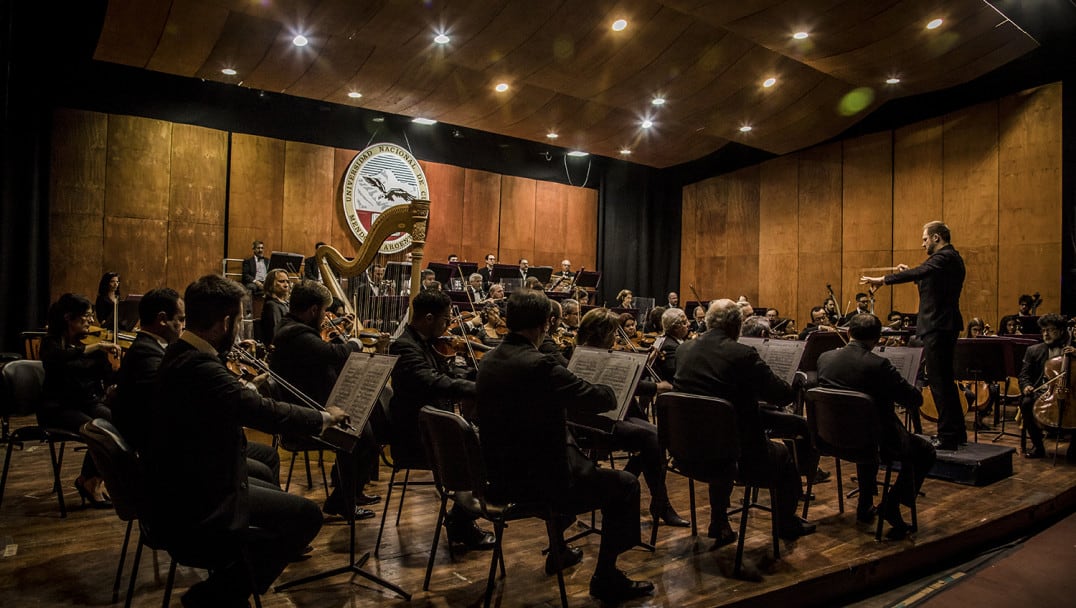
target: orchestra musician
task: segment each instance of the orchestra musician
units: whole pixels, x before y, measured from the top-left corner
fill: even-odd
[[[36,413],[39,424],[44,427],[62,429],[77,433],[83,424],[95,418],[111,419],[111,412],[106,403],[106,387],[111,384],[113,370],[108,354],[119,357],[120,349],[116,344],[100,341],[86,345],[81,341],[89,335],[92,316],[91,302],[79,294],[64,293],[50,307],[47,314],[47,329],[41,345],[40,355],[45,371],[40,410]],[[80,474],[73,483],[84,504],[88,502],[93,508],[111,508],[112,504],[105,494],[103,481],[89,452],[85,453]]]
[[[860,292],[855,295],[856,304],[856,308],[845,315],[840,321],[839,325],[842,327],[848,325],[852,318],[858,314],[870,314],[870,296],[866,293]]]
[[[459,257],[457,254],[453,253],[448,255],[447,260],[448,264],[454,263],[458,263],[459,261]]]
[[[618,308],[634,308],[633,299],[633,293],[628,289],[622,289],[617,295]]]
[[[273,343],[274,348],[270,369],[307,396],[322,405],[326,404],[340,372],[351,354],[362,350],[362,344],[356,338],[325,341],[320,332],[326,308],[332,304],[332,295],[324,285],[311,281],[304,281],[293,287],[289,311],[279,324]],[[383,420],[383,412],[376,407],[370,421],[365,425],[353,451],[349,454],[339,454],[331,472],[334,489],[322,507],[323,513],[346,517],[348,501],[342,493],[345,487],[353,488],[355,493],[355,519],[374,518],[374,512],[361,507],[377,503],[380,497],[367,495],[362,491],[371,476],[369,464],[376,456],[378,447],[373,428],[379,418]]]
[[[881,509],[881,516],[892,526],[886,537],[893,539],[903,538],[912,531],[901,515],[900,504],[911,506],[936,458],[935,448],[923,437],[909,433],[894,411],[894,402],[910,408],[917,408],[922,402],[922,393],[903,378],[889,360],[872,352],[881,335],[881,321],[871,313],[860,313],[849,319],[850,342],[842,348],[823,353],[818,360],[819,386],[863,392],[871,396],[880,424],[880,447],[882,455],[902,461],[898,477]],[[879,462],[876,457],[856,464],[860,490],[857,509],[857,520],[864,523],[872,522],[878,510],[873,506]],[[906,473],[910,469],[915,471],[914,480]]]
[[[436,279],[436,275],[434,271],[430,269],[425,269],[421,271],[421,287],[423,291],[431,289],[434,283],[437,283]],[[439,291],[440,287],[438,282],[437,288]]]
[[[799,339],[804,340],[808,335],[817,331],[834,331],[835,329],[830,322],[830,318],[822,306],[815,306],[810,309],[811,320],[799,334]]]
[[[390,347],[390,353],[399,357],[390,377],[394,393],[387,412],[390,430],[393,459],[399,462],[425,463],[426,459],[418,424],[418,415],[422,407],[428,405],[452,411],[454,400],[473,399],[476,393],[474,381],[453,377],[446,372],[444,358],[433,349],[432,341],[445,334],[451,320],[451,299],[440,290],[429,289],[415,296],[412,302],[413,315],[400,336]],[[450,543],[463,545],[471,549],[492,550],[496,542],[493,534],[478,527],[476,523],[477,516],[456,503],[446,518],[446,530]]]
[[[670,291],[667,295],[667,301],[666,308],[680,308],[679,297],[678,293],[674,291]]]
[[[262,295],[264,284],[268,270],[268,259],[264,257],[264,243],[260,240],[256,240],[252,242],[252,256],[244,259],[242,265],[242,282],[251,294],[258,296]]]
[[[669,308],[662,313],[661,324],[665,338],[662,344],[658,360],[654,367],[661,379],[671,383],[674,379],[677,363],[677,351],[684,342],[689,332],[689,324],[683,310],[679,308]]]
[[[747,337],[756,337],[767,338],[771,337],[771,331],[769,321],[767,318],[760,316],[750,316],[745,319],[741,328],[741,335]]]
[[[537,348],[543,354],[553,357],[558,364],[567,367],[571,355],[571,351],[574,347],[574,338],[566,338],[563,334],[560,323],[563,312],[560,303],[550,299],[551,308],[549,322],[549,328]]]
[[[526,258],[521,258],[518,263],[519,265],[519,271],[521,280],[525,283],[528,277],[529,267],[529,262]]]
[[[706,331],[705,316],[706,308],[700,304],[695,307],[692,313],[693,318],[690,324],[690,332],[695,334],[700,335]]]
[[[468,284],[466,288],[469,293],[472,304],[479,304],[486,300],[487,295],[483,287],[483,278],[481,274],[477,273],[472,273],[468,278]]]
[[[1030,459],[1039,459],[1044,457],[1046,453],[1043,438],[1043,431],[1034,415],[1034,407],[1038,394],[1035,389],[1042,385],[1047,362],[1055,357],[1076,352],[1068,330],[1068,323],[1064,317],[1052,312],[1039,318],[1038,324],[1041,329],[1043,342],[1031,346],[1026,350],[1019,375],[1019,383],[1022,394],[1020,404],[1021,418],[1033,446],[1023,454]],[[1071,462],[1076,462],[1076,440],[1070,442],[1065,458]]]
[[[580,303],[574,299],[564,299],[561,303],[563,310],[563,315],[561,323],[565,331],[573,334],[578,328],[581,318]]]
[[[288,300],[291,292],[291,282],[286,271],[278,268],[268,272],[264,283],[266,296],[259,321],[260,341],[267,345],[272,344],[277,326],[289,310]]]
[[[113,326],[113,317],[115,306],[120,300],[119,292],[120,284],[120,278],[118,273],[113,272],[105,272],[100,279],[94,306],[94,311],[98,326],[108,328]]]
[[[320,269],[317,264],[316,253],[317,249],[327,244],[326,243],[319,241],[315,244],[315,254],[308,257],[304,260],[303,265],[304,266],[303,279],[312,280],[320,283],[322,280]]]
[[[325,412],[261,397],[257,392],[245,387],[225,366],[221,359],[235,344],[245,290],[241,285],[217,275],[207,275],[188,285],[184,295],[187,315],[185,332],[167,348],[158,372],[159,398],[150,403],[152,426],[144,456],[146,469],[155,473],[147,478],[148,504],[144,518],[175,557],[217,561],[221,552],[244,544],[249,570],[242,560],[211,571],[209,578],[192,586],[182,598],[185,607],[243,605],[253,590],[263,594],[291,560],[299,556],[321,528],[322,516],[316,504],[302,497],[284,492],[278,488],[247,476],[244,426],[270,433],[289,432],[318,435],[331,425],[347,421],[345,411],[331,407]],[[259,533],[248,537],[244,532],[254,526]]]
[[[679,348],[674,383],[676,390],[694,394],[718,397],[729,400],[736,410],[741,453],[738,470],[752,479],[773,480],[778,487],[776,513],[779,536],[786,539],[793,539],[815,532],[815,525],[804,522],[795,515],[796,504],[802,496],[800,477],[787,446],[769,440],[765,432],[768,425],[759,404],[760,399],[776,405],[793,401],[794,391],[788,384],[774,374],[755,349],[737,342],[743,321],[742,307],[730,299],[720,299],[711,303],[706,315],[707,332],[695,340],[689,341]],[[737,467],[734,463],[713,463],[715,481],[709,484],[711,520],[707,535],[715,540],[715,548],[736,541],[736,536],[728,522],[727,513]]]
[[[823,308],[829,321],[829,325],[835,327],[838,325],[841,320],[840,310],[836,301],[832,297],[827,297],[823,304]]]
[[[485,265],[477,272],[482,276],[483,288],[487,291],[491,291],[491,284],[493,284],[493,275],[494,265],[496,261],[496,257],[494,253],[490,253],[485,256]]]
[[[628,579],[616,566],[618,556],[640,543],[639,502],[639,481],[629,472],[608,468],[598,468],[576,445],[567,427],[567,410],[597,413],[615,408],[618,400],[610,387],[587,383],[536,349],[548,330],[550,303],[542,291],[524,290],[511,294],[508,303],[508,334],[501,346],[486,354],[478,370],[477,389],[483,455],[490,482],[490,496],[498,502],[551,502],[555,513],[567,515],[556,519],[562,531],[574,522],[572,515],[598,508],[602,513],[602,532],[596,567],[590,582],[590,594],[604,602],[614,604],[653,593],[653,583]],[[581,562],[582,550],[569,548],[560,540],[561,566],[565,568]],[[556,568],[550,555],[546,564],[546,572],[552,574]]]
[[[967,434],[954,377],[953,361],[957,337],[963,328],[963,321],[959,308],[959,300],[965,276],[965,264],[959,253],[951,244],[951,231],[942,221],[932,221],[923,226],[922,245],[928,257],[919,267],[911,268],[901,263],[897,267],[898,272],[880,277],[861,277],[860,282],[876,286],[915,282],[919,293],[919,309],[916,332],[924,347],[923,354],[930,386],[938,409],[938,433],[934,448],[945,450],[956,450],[958,446],[967,442]]]
[[[1018,299],[1018,313],[1007,315],[1002,318],[999,323],[1000,329],[1005,331],[999,331],[999,335],[1012,335],[1022,333],[1023,326],[1021,322],[1023,318],[1033,316],[1031,311],[1035,303],[1035,298],[1028,294],[1021,294]]]

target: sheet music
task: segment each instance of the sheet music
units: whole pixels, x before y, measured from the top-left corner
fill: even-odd
[[[914,386],[919,372],[923,347],[894,347],[878,346],[873,349],[874,353],[889,360],[900,373],[906,381]]]
[[[357,352],[352,352],[341,371],[329,397],[326,405],[340,407],[351,417],[351,425],[357,429],[362,429],[378,401],[378,397],[385,385],[398,358],[396,355],[387,355]]]
[[[787,340],[741,336],[737,342],[753,347],[772,370],[774,374],[789,384],[793,382],[794,376],[799,367],[806,345],[806,341],[792,340]]]
[[[600,384],[611,387],[616,395],[618,408],[599,414],[614,421],[623,419],[624,414],[633,397],[647,360],[647,354],[608,350],[589,347],[576,347],[567,368],[581,378],[593,384]]]

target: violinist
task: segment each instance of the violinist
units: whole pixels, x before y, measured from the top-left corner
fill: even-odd
[[[799,339],[804,340],[808,335],[817,331],[836,331],[831,323],[830,318],[823,306],[815,306],[810,310],[811,320],[799,334]]]
[[[47,316],[47,332],[42,344],[40,354],[45,370],[41,407],[37,414],[39,424],[44,427],[58,428],[78,433],[81,425],[97,417],[111,420],[111,412],[106,403],[106,386],[111,385],[112,367],[108,354],[119,356],[119,347],[112,343],[101,341],[87,345],[82,342],[88,335],[92,314],[90,301],[81,295],[64,293],[49,308]],[[81,472],[73,483],[84,504],[88,502],[93,508],[111,508],[112,504],[105,493],[102,480],[88,451],[84,456]]]
[[[94,309],[98,325],[105,327],[111,327],[113,323],[113,316],[116,304],[120,301],[119,291],[120,285],[120,278],[118,274],[114,272],[105,272],[100,279],[95,302]]]
[[[975,338],[989,335],[989,325],[985,324],[983,320],[977,317],[974,317],[968,321],[965,338]]]
[[[689,326],[690,332],[699,335],[706,331],[705,315],[706,309],[702,304],[696,306],[692,312],[693,318]]]
[[[559,365],[566,367],[571,356],[571,352],[574,347],[574,339],[565,336],[560,325],[562,313],[562,306],[554,300],[550,300],[551,309],[549,321],[549,328],[538,347],[539,352],[553,357]]]
[[[661,322],[665,338],[655,368],[662,380],[672,382],[675,375],[677,360],[677,350],[687,337],[689,330],[689,323],[683,310],[679,308],[669,308],[662,313]]]
[[[757,316],[751,316],[744,320],[741,330],[741,335],[745,337],[754,337],[767,338],[771,337],[771,331],[769,321],[765,317]]]
[[[261,316],[259,321],[260,341],[266,345],[272,344],[277,326],[287,313],[289,308],[288,300],[291,292],[291,282],[286,271],[282,269],[274,269],[267,273],[265,281],[266,298],[261,312]]]
[[[634,316],[629,313],[623,313],[619,315],[619,321],[624,333],[630,340],[634,341],[638,337],[637,324]]]
[[[150,403],[152,426],[144,457],[145,469],[155,473],[147,478],[146,508],[138,515],[154,528],[173,554],[201,560],[218,557],[222,547],[242,542],[248,559],[211,571],[209,578],[192,586],[182,598],[184,606],[243,606],[254,589],[263,595],[291,560],[302,554],[321,528],[322,517],[315,503],[249,477],[244,456],[246,445],[243,426],[271,433],[288,432],[318,435],[330,426],[347,421],[346,412],[333,406],[324,412],[263,397],[242,384],[223,364],[221,354],[229,352],[235,343],[245,291],[238,283],[217,275],[205,275],[189,285],[184,294],[187,315],[185,331],[167,349],[158,372],[159,398]],[[258,528],[258,535],[236,535],[252,527]]]
[[[327,342],[322,337],[320,331],[326,308],[332,304],[332,297],[325,285],[307,280],[295,286],[291,293],[290,309],[277,328],[270,369],[307,396],[322,405],[326,403],[341,370],[351,354],[362,350],[362,345],[357,338]],[[363,489],[369,481],[369,464],[378,452],[372,423],[367,423],[353,452],[336,460],[331,473],[334,489],[324,504],[323,511],[327,514],[345,517],[348,503],[342,492],[344,487],[355,488],[355,519],[374,518],[374,512],[361,507],[378,502],[379,497],[366,495]],[[378,424],[380,410],[375,408],[373,425]]]
[[[667,309],[663,306],[656,306],[649,311],[644,328],[644,333],[651,334],[649,333],[658,334],[663,333],[662,317]]]
[[[562,301],[563,314],[561,325],[567,334],[574,336],[575,332],[578,328],[581,317],[580,302],[574,299],[566,299]]]
[[[1032,444],[1032,448],[1025,452],[1025,458],[1038,459],[1045,457],[1045,449],[1042,429],[1034,415],[1034,406],[1037,398],[1041,391],[1035,391],[1042,386],[1047,362],[1051,359],[1076,352],[1072,345],[1068,329],[1068,323],[1062,315],[1050,313],[1039,318],[1038,323],[1042,334],[1043,342],[1029,347],[1025,353],[1019,377],[1019,384],[1022,394],[1020,406],[1022,420]],[[1071,462],[1076,461],[1076,441],[1071,441],[1065,457]]]
[[[480,330],[479,337],[484,345],[494,347],[500,344],[504,336],[508,333],[506,325],[500,313],[500,310],[497,304],[493,302],[489,302],[482,309],[480,316],[482,323]]]

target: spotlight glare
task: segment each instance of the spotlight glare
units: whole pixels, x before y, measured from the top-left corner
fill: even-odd
[[[752,127],[749,125],[744,125],[739,128],[740,133],[741,132],[746,133],[751,131]]]
[[[300,34],[295,36],[292,41],[295,46],[299,47],[303,47],[307,45],[309,41],[306,37]]]
[[[555,132],[550,132],[545,135],[549,139],[556,139],[560,136]]]
[[[663,97],[656,97],[652,99],[651,104],[657,106],[664,105],[666,101]]]
[[[627,148],[623,148],[618,152],[622,155],[629,155],[633,152],[631,150]]]
[[[621,31],[627,28],[627,21],[624,19],[619,19],[614,21],[611,27],[613,31]]]
[[[641,122],[641,124],[642,128],[647,129],[651,128],[653,126],[653,122],[651,120],[647,119]]]
[[[352,91],[347,94],[349,98],[356,99],[361,98],[362,94],[358,92],[354,91]]]
[[[772,77],[766,79],[763,83],[763,87],[768,88],[774,86],[776,83],[776,78]]]
[[[583,151],[577,150],[573,150],[568,152],[567,151],[567,156],[576,157],[584,157],[589,155],[589,153]]]
[[[495,86],[495,90],[498,92],[504,92],[508,90],[510,86],[506,83],[500,83]]]
[[[884,81],[888,84],[892,85],[897,84],[901,82],[901,79],[896,77],[891,77]]]
[[[417,117],[412,119],[412,123],[423,125],[432,125],[437,123],[437,120],[427,118]]]
[[[232,68],[225,68],[221,70],[222,74],[230,76],[233,76],[237,74],[236,70]]]
[[[797,40],[801,40],[805,39],[809,37],[809,33],[802,31],[794,33],[792,37]]]
[[[930,21],[926,26],[926,28],[931,30],[936,29],[943,24],[943,20],[939,18],[940,19],[935,19]]]
[[[434,37],[434,42],[438,44],[446,44],[451,40],[448,36],[442,33]]]

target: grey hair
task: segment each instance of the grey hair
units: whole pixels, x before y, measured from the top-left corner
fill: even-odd
[[[709,307],[706,314],[705,321],[708,329],[721,328],[730,336],[738,335],[743,318],[742,309],[738,303],[729,299],[719,299],[712,302]]]

